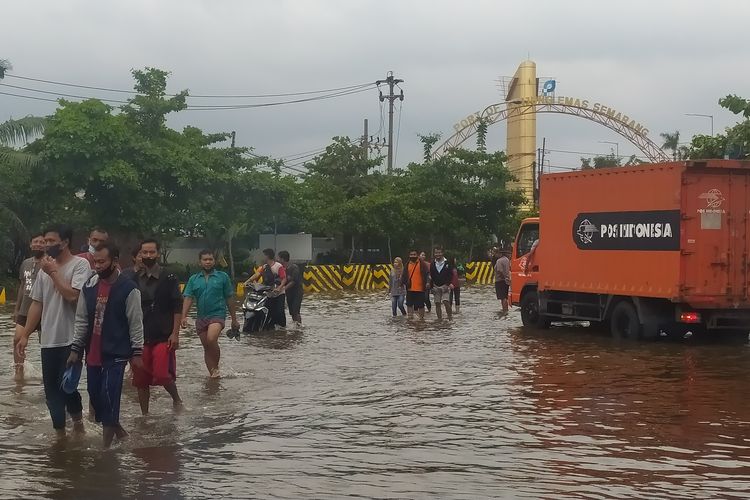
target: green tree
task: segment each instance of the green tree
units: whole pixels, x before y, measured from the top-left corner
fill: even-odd
[[[673,158],[675,161],[679,159],[679,148],[680,132],[676,131],[672,133],[666,132],[660,134],[660,135],[664,141],[662,149],[672,152]]]
[[[581,158],[581,169],[593,169],[617,167],[622,166],[621,159],[611,152],[609,155],[596,156],[592,158]]]

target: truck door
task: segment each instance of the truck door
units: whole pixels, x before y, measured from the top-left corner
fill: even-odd
[[[539,267],[539,262],[537,258],[532,259],[528,274],[526,272],[527,263],[534,243],[539,241],[539,222],[528,222],[523,224],[519,231],[514,245],[511,264],[511,303],[516,304],[520,303],[520,293],[526,283],[535,280],[535,274]]]
[[[682,242],[683,254],[683,294],[698,300],[705,299],[709,302],[734,304],[748,300],[748,213],[750,209],[748,180],[749,172],[720,170],[715,172],[699,171],[687,171],[686,176],[685,195],[683,199],[683,214],[684,218]]]

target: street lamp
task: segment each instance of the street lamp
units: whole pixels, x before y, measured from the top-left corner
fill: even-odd
[[[714,134],[714,119],[713,115],[704,114],[692,113],[688,113],[684,114],[687,116],[702,117],[710,118],[711,124],[711,136],[715,135]]]
[[[620,156],[619,155],[619,144],[618,142],[610,141],[596,141],[599,143],[603,143],[615,145],[616,149],[616,156],[619,161]]]

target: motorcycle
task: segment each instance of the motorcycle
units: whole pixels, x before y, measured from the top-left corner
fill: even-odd
[[[247,334],[259,332],[273,329],[270,312],[267,303],[269,298],[273,293],[273,287],[257,283],[253,283],[245,296],[242,306],[242,311],[244,320],[242,332]]]

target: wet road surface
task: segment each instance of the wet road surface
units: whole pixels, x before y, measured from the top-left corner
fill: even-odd
[[[122,424],[132,433],[129,439],[108,452],[100,449],[99,429],[89,424],[87,437],[55,445],[42,391],[38,350],[31,342],[27,383],[18,386],[12,379],[10,308],[3,311],[0,326],[0,498],[300,498],[378,497],[399,498],[710,498],[750,498],[750,347],[743,338],[714,341],[637,343],[617,341],[582,326],[559,327],[546,331],[522,331],[517,311],[502,319],[490,288],[464,290],[462,312],[450,323],[438,324],[432,313],[423,324],[390,318],[390,301],[382,294],[307,297],[303,307],[304,329],[234,342],[222,337],[222,380],[207,380],[200,344],[192,330],[183,332],[178,358],[178,387],[188,409],[175,416],[167,393],[155,390],[149,417],[141,417],[135,392],[127,383],[122,404]]]

